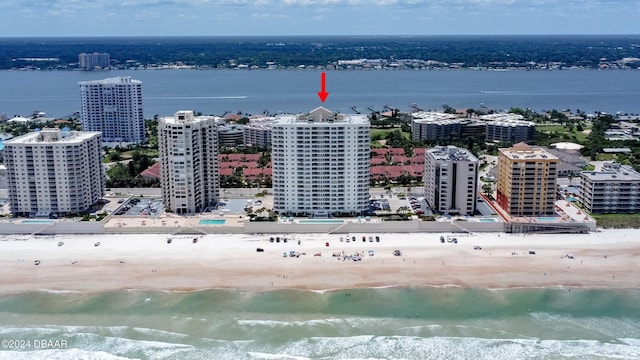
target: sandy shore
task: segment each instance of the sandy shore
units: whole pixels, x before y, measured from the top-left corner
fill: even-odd
[[[522,287],[591,287],[640,288],[640,230],[609,230],[584,235],[540,235],[480,234],[471,235],[449,234],[458,238],[458,243],[440,243],[440,234],[349,234],[357,238],[356,242],[340,242],[340,235],[302,234],[288,236],[288,243],[271,243],[268,235],[234,235],[172,236],[172,243],[167,243],[168,235],[75,235],[48,237],[0,236],[0,293],[45,290],[102,291],[121,289],[192,290],[212,288],[230,288],[254,291],[289,288],[319,290],[390,286],[451,286],[501,288]],[[343,255],[364,253],[362,261],[343,260]],[[368,242],[369,235],[380,235],[381,242]],[[282,257],[292,250],[306,255]],[[402,256],[392,255],[395,249],[402,251]],[[535,255],[528,254],[529,249],[535,250]],[[259,246],[265,252],[256,252]]]

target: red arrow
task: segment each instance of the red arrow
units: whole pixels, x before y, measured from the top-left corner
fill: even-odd
[[[326,92],[326,74],[327,73],[323,72],[321,74],[321,91],[317,93],[321,101],[324,103],[329,94],[330,93]]]

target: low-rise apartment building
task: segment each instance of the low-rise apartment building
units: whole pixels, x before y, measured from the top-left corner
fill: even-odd
[[[596,171],[585,171],[581,173],[578,201],[591,213],[635,213],[640,212],[640,174],[628,166],[615,163],[605,163],[602,168]]]

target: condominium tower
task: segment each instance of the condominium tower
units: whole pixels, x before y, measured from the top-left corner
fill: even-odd
[[[498,162],[497,195],[497,201],[500,207],[512,216],[528,216],[551,215],[555,213],[556,186],[558,167],[558,158],[543,149],[531,147],[523,143],[510,148],[499,149]]]
[[[281,214],[324,216],[343,214],[357,215],[369,211],[369,180],[370,126],[366,116],[338,114],[319,106],[310,113],[278,117],[274,122],[272,129],[272,151],[274,210]]]
[[[461,120],[454,114],[431,112],[419,112],[412,114],[412,140],[425,140],[429,141],[436,140],[442,140],[459,139],[461,132]]]
[[[601,168],[594,171],[585,171],[581,173],[580,190],[578,194],[578,199],[587,210],[592,213],[636,213],[640,212],[640,174],[631,167],[626,165],[622,165],[615,163],[604,163]]]
[[[80,132],[46,128],[38,132],[34,132],[5,141],[4,158],[7,169],[8,192],[12,213],[16,216],[61,216],[80,213],[86,211],[104,195],[104,172],[99,132]]]
[[[83,53],[79,54],[79,67],[84,70],[108,69],[110,66],[110,55],[107,53],[99,53],[96,52],[92,53]]]
[[[525,121],[523,116],[511,113],[500,113],[496,114],[481,115],[480,119],[486,122],[486,132],[485,141],[490,142],[508,142],[513,144],[523,142],[533,141],[535,138],[535,123],[530,121]]]
[[[82,126],[84,131],[102,131],[102,141],[109,142],[139,143],[145,141],[145,135],[142,94],[142,82],[128,77],[117,77],[101,80],[80,82],[82,108],[81,113]]]
[[[218,137],[216,118],[209,116],[195,116],[193,111],[178,111],[174,117],[167,117],[160,119],[158,126],[158,134],[159,150],[161,165],[160,178],[163,197],[167,210],[180,214],[192,214],[200,212],[217,203],[219,196]]]
[[[424,192],[425,200],[434,211],[441,214],[473,215],[476,209],[478,168],[478,159],[468,151],[454,146],[443,146],[426,150],[425,155]]]
[[[264,118],[262,119],[258,119],[252,120],[249,124],[245,125],[243,129],[244,133],[244,145],[250,145],[255,146],[261,148],[271,148],[272,130],[272,126],[273,118]]]

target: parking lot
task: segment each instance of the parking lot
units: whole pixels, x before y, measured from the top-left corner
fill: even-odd
[[[138,197],[134,197],[129,199],[121,199],[122,204],[114,214],[116,216],[140,216],[153,218],[157,218],[163,211],[164,206],[162,199],[142,198]]]

